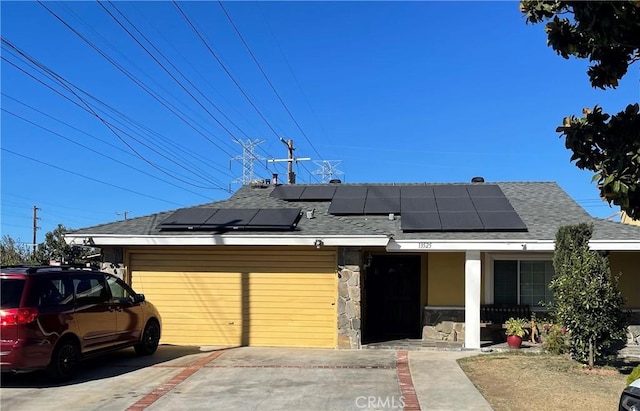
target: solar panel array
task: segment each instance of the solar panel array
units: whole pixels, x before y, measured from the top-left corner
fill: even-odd
[[[162,230],[294,230],[302,214],[300,208],[268,209],[240,209],[234,208],[226,209],[203,207],[196,207],[178,210],[165,219],[158,227]]]
[[[415,231],[528,231],[526,226],[498,185],[492,184],[444,184],[436,185],[386,186],[382,185],[334,186],[278,186],[270,193],[274,197],[289,201],[331,201],[329,213],[335,215],[374,215],[401,214],[401,229],[406,232]]]

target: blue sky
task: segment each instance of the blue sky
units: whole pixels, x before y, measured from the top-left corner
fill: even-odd
[[[563,118],[599,103],[607,112],[616,112],[639,99],[639,69],[633,66],[617,90],[593,90],[585,73],[588,62],[562,59],[547,47],[543,26],[526,25],[515,2],[224,2],[224,9],[216,2],[179,2],[183,14],[170,2],[124,2],[102,3],[108,12],[95,2],[44,2],[57,18],[37,2],[2,2],[2,49],[1,232],[25,242],[31,242],[33,205],[38,206],[38,241],[59,223],[75,229],[122,219],[124,210],[132,217],[223,199],[240,186],[232,181],[242,175],[241,163],[230,158],[241,155],[240,140],[263,139],[254,154],[262,159],[286,157],[286,149],[278,138],[294,139],[297,157],[338,161],[345,182],[466,182],[476,175],[488,181],[556,181],[592,215],[605,218],[619,210],[600,202],[590,173],[576,169],[555,130]],[[318,164],[308,161],[297,164],[298,183],[318,183]],[[285,164],[254,163],[255,176],[268,179],[276,171],[284,181]],[[278,94],[275,94],[225,14],[225,9]],[[145,51],[108,13],[112,14],[149,52]],[[107,59],[87,44],[81,36],[98,48]]]

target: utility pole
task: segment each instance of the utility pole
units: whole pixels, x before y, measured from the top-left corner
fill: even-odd
[[[329,183],[335,176],[339,175],[343,175],[345,173],[335,168],[343,162],[340,160],[324,160],[320,161],[314,161],[314,163],[321,168],[312,172],[313,175],[322,175],[322,183]]]
[[[37,211],[40,210],[35,204],[33,207],[33,241],[32,246],[33,248],[32,253],[34,260],[36,257],[37,235],[37,231],[39,228],[37,225],[37,221],[40,217],[37,217]]]
[[[124,216],[124,220],[127,220],[128,213],[131,211],[123,211],[121,212],[116,212],[116,215],[121,216],[119,215],[123,215]]]
[[[309,157],[305,158],[294,158],[294,149],[295,151],[293,140],[286,140],[280,137],[280,141],[287,147],[288,151],[288,155],[287,159],[272,159],[267,161],[272,163],[283,162],[288,162],[288,168],[287,166],[288,174],[288,184],[295,184],[296,175],[293,171],[293,162],[312,160]]]

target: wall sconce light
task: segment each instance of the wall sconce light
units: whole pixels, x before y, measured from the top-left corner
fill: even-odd
[[[314,243],[315,247],[318,249],[320,249],[324,244],[322,240],[318,239],[316,239]]]

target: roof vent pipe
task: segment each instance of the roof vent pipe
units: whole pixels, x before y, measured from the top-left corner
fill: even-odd
[[[484,183],[485,181],[483,177],[477,176],[478,177],[473,177],[471,180],[472,183]]]
[[[339,179],[332,179],[328,182],[331,184],[340,184],[343,182]]]

